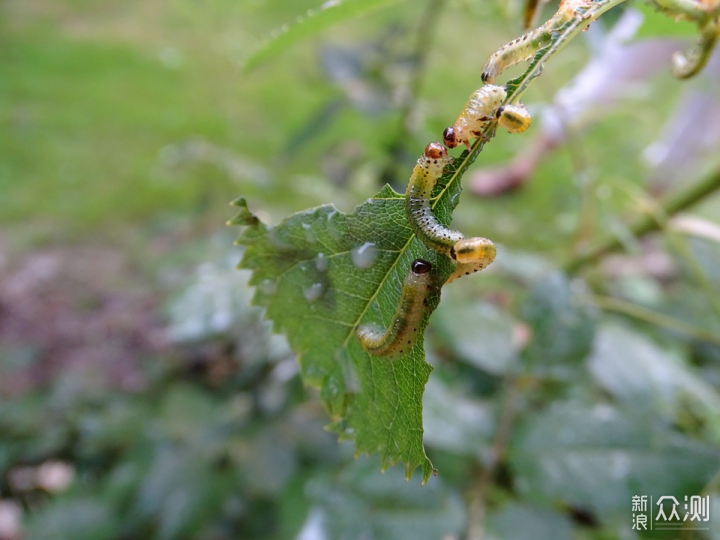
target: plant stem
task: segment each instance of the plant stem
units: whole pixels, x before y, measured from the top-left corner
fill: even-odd
[[[588,295],[588,299],[595,305],[604,310],[620,313],[660,326],[685,334],[696,339],[720,345],[720,336],[715,332],[701,328],[698,328],[678,319],[646,308],[639,305],[616,298],[598,295]]]
[[[505,462],[513,425],[518,411],[518,402],[522,392],[522,388],[525,383],[523,377],[515,375],[509,375],[505,382],[502,403],[495,435],[491,443],[488,459],[477,472],[471,489],[469,507],[468,525],[465,536],[467,540],[482,540],[484,535],[488,493],[495,479],[498,470]]]
[[[659,203],[663,213],[669,217],[689,208],[701,201],[716,191],[720,189],[720,169],[701,181],[666,198]],[[588,263],[596,261],[607,254],[618,249],[622,246],[621,240],[616,236],[605,238],[593,246],[579,253],[562,265],[562,269],[568,273],[574,273]],[[638,237],[660,229],[662,224],[653,213],[641,217],[629,226],[629,231],[633,236]]]

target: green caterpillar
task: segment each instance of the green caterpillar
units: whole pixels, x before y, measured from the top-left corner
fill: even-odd
[[[450,148],[454,148],[459,144],[463,144],[470,150],[470,139],[483,136],[481,132],[488,122],[496,119],[500,125],[512,133],[524,132],[531,124],[531,116],[522,104],[512,104],[502,105],[508,95],[505,87],[489,84],[483,86],[471,94],[462,111],[452,126],[447,128],[443,133],[443,141]]]
[[[562,0],[556,13],[541,26],[507,43],[490,56],[483,68],[481,79],[487,83],[493,83],[498,75],[510,67],[522,62],[531,60],[539,50],[549,46],[552,42],[553,34],[558,32],[560,28],[577,16],[582,17],[581,10],[592,4],[592,0]]]
[[[363,349],[371,355],[386,357],[396,357],[408,353],[414,346],[420,331],[423,316],[429,308],[428,303],[428,295],[435,287],[431,273],[432,266],[430,262],[420,259],[416,259],[411,263],[410,270],[404,280],[399,303],[390,325],[384,330],[373,325],[365,324],[356,327],[356,334]]]
[[[413,170],[406,191],[405,203],[408,220],[417,237],[429,248],[450,258],[457,263],[457,268],[446,281],[449,283],[460,277],[483,269],[494,260],[496,252],[494,244],[488,239],[478,237],[466,239],[461,232],[449,228],[439,222],[433,213],[430,203],[431,192],[446,165],[453,161],[447,150],[441,143],[429,143]]]

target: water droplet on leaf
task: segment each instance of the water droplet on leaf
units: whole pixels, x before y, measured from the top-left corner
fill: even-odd
[[[275,294],[277,290],[277,282],[269,279],[265,279],[258,285],[258,289],[263,293],[269,295]]]
[[[315,265],[318,271],[323,272],[327,271],[328,267],[328,260],[326,256],[322,253],[319,253],[316,258],[315,261]]]
[[[318,300],[322,295],[324,291],[324,287],[322,283],[315,283],[303,290],[304,296],[308,302],[314,302]]]
[[[351,251],[351,256],[353,263],[356,267],[364,269],[369,268],[373,265],[378,255],[378,251],[373,243],[367,242]]]
[[[305,237],[307,242],[312,244],[317,242],[317,236],[311,225],[306,223],[301,223],[303,230],[304,228]]]

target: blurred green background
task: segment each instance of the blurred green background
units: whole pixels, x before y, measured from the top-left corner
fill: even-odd
[[[665,63],[634,81],[622,82],[619,67],[638,70],[642,61],[623,54],[602,61],[611,74],[581,109],[560,114],[571,136],[552,140],[549,119],[558,91],[607,47],[607,31],[623,14],[611,12],[549,64],[524,98],[536,121],[525,135],[498,134],[474,165],[453,224],[464,231],[480,231],[500,246],[493,269],[448,287],[430,325],[425,345],[434,370],[424,400],[426,446],[440,474],[422,488],[417,478],[406,484],[400,467],[381,473],[378,459],[360,455],[322,430],[328,420],[314,390],[302,387],[292,351],[249,302],[248,274],[233,270],[242,253],[232,245],[229,201],[242,194],[264,220],[274,224],[295,211],[330,202],[347,212],[388,182],[402,190],[417,155],[454,120],[466,98],[478,85],[486,56],[520,33],[520,2],[468,0],[395,2],[314,33],[244,72],[242,63],[272,30],[317,6],[314,1],[194,0],[145,1],[7,0],[0,5],[0,540],[75,539],[578,538],[720,538],[720,199],[713,194],[645,238],[634,238],[626,224],[639,215],[658,213],[652,195],[683,189],[718,171],[718,65],[689,83],[673,80]],[[701,495],[710,497],[708,531],[633,531],[632,495]],[[589,263],[571,276],[558,271],[560,264],[608,232],[623,238],[624,252]],[[668,35],[667,20],[647,10],[641,36]]]

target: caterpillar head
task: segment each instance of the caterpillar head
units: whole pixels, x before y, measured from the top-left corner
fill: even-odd
[[[515,105],[510,104],[499,107],[496,113],[496,117],[499,125],[503,127],[510,133],[519,133],[528,129],[531,125],[532,119],[526,108],[521,104]]]
[[[455,148],[458,144],[454,127],[451,126],[445,129],[443,133],[443,140],[445,145],[449,148]]]
[[[429,262],[422,259],[415,259],[411,264],[411,269],[413,273],[417,275],[429,273],[432,269],[432,264]]]
[[[441,143],[434,142],[427,145],[425,149],[424,154],[427,158],[435,160],[442,160],[446,159],[448,154],[446,149]]]

